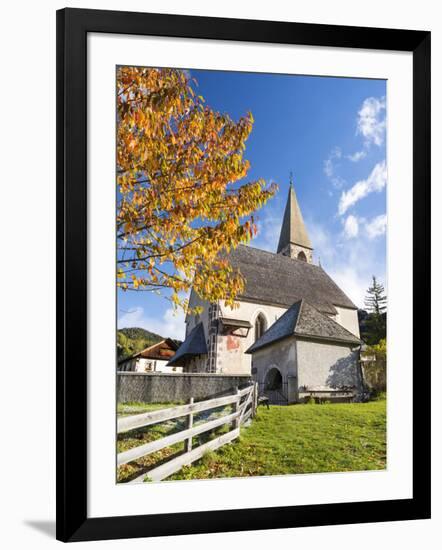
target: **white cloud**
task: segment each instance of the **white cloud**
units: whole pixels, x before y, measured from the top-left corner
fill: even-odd
[[[340,148],[338,147],[334,147],[330,153],[328,157],[324,162],[324,172],[328,177],[332,177],[334,174],[334,162],[332,162],[336,159],[340,159],[342,156],[342,152]]]
[[[374,239],[385,234],[386,230],[387,218],[385,214],[380,215],[368,220],[362,217],[357,217],[350,214],[342,221],[343,225],[343,236],[347,239],[353,239],[359,236],[364,236],[370,240]],[[360,229],[363,228],[363,233]]]
[[[138,322],[142,319],[144,311],[142,307],[136,307],[132,309],[124,312],[122,316],[118,318],[118,328],[135,327],[137,322]]]
[[[351,154],[343,154],[341,147],[335,146],[330,152],[328,157],[324,160],[323,169],[324,173],[336,189],[340,189],[347,183],[344,179],[336,173],[336,168],[340,166],[338,160],[345,159],[353,163],[356,163],[367,157],[368,150],[372,144],[379,146],[383,144],[385,138],[386,124],[386,104],[385,97],[380,98],[370,97],[365,99],[357,114],[356,127],[356,134],[362,135],[364,139],[364,148]]]
[[[315,261],[320,260],[322,266],[331,277],[358,307],[363,307],[366,291],[370,284],[372,275],[375,274],[380,280],[385,281],[385,263],[384,258],[380,256],[377,246],[369,241],[364,225],[367,220],[354,216],[348,216],[342,224],[345,229],[345,221],[349,218],[348,226],[350,233],[358,225],[358,235],[353,238],[344,238],[345,232],[338,234],[333,234],[324,226],[311,220],[307,220],[307,226],[314,248]]]
[[[385,263],[383,258],[379,256],[377,248],[361,237],[361,220],[359,220],[359,237],[354,239],[344,241],[334,262],[327,266],[328,268],[327,272],[340,287],[358,307],[363,307],[366,292],[371,282],[371,278],[373,274],[377,275],[381,280],[385,280]]]
[[[371,279],[371,275],[360,274],[356,268],[348,266],[342,266],[328,272],[331,277],[337,284],[353,302],[358,307],[362,308],[364,305],[364,299]]]
[[[342,159],[342,150],[338,147],[334,147],[331,151],[328,157],[324,162],[323,169],[325,174],[330,180],[333,185],[336,189],[340,189],[345,184],[345,180],[343,178],[336,174],[336,167],[337,165],[336,160]]]
[[[339,204],[339,215],[343,215],[347,210],[357,202],[372,192],[380,192],[385,187],[387,180],[387,169],[385,160],[375,165],[375,166],[367,179],[359,181],[355,184],[347,191],[342,192]]]
[[[365,158],[367,154],[366,151],[362,150],[363,151],[358,151],[352,154],[346,155],[346,158],[352,162],[354,162],[354,163],[358,162],[364,158]]]
[[[376,217],[371,220],[365,227],[366,232],[369,239],[373,239],[386,233],[387,216],[384,214]]]
[[[311,241],[314,247],[314,254],[315,258],[319,259],[323,262],[330,264],[335,260],[336,254],[336,244],[329,232],[325,230],[322,226],[309,219],[306,222],[308,233]]]
[[[257,222],[257,236],[250,242],[251,246],[263,249],[272,252],[276,252],[281,228],[282,218],[282,214],[279,218],[272,215],[263,215]]]
[[[359,223],[358,219],[354,216],[353,215],[349,215],[346,219],[344,223],[344,234],[347,239],[349,239],[357,237],[359,232]]]
[[[358,113],[357,124],[357,134],[361,134],[365,139],[365,144],[367,148],[372,144],[379,146],[383,144],[385,135],[386,123],[386,118],[385,114],[386,106],[385,97],[380,98],[370,97],[365,99]]]
[[[168,308],[162,316],[157,317],[146,315],[143,307],[137,307],[125,313],[118,319],[118,328],[133,327],[143,328],[162,336],[183,340],[185,335],[185,316],[182,310],[178,310],[175,315],[173,308]]]

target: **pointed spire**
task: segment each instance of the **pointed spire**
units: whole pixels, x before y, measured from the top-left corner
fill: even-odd
[[[295,258],[302,249],[308,249],[304,252],[310,252],[313,248],[308,235],[304,222],[293,185],[293,177],[291,172],[290,179],[289,191],[282,224],[277,253],[282,253]],[[296,256],[290,249],[296,249]]]

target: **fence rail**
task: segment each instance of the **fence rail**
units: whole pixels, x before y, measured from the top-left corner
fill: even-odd
[[[230,395],[194,403],[192,398],[189,404],[174,407],[135,415],[118,419],[117,430],[118,434],[187,416],[187,421],[183,430],[117,454],[117,462],[118,466],[122,465],[181,442],[185,442],[185,452],[161,465],[154,468],[133,479],[131,483],[140,482],[147,478],[153,481],[160,481],[180,470],[183,466],[188,465],[201,458],[206,452],[215,450],[237,438],[240,434],[241,425],[256,414],[258,398],[258,388],[256,383],[245,388],[236,390]],[[235,411],[217,418],[193,425],[194,414],[218,408],[227,405],[233,405]],[[192,449],[192,438],[229,424],[234,425],[230,431]]]

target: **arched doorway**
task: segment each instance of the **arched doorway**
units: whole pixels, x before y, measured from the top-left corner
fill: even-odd
[[[280,370],[276,367],[271,367],[268,371],[265,377],[264,382],[264,394],[268,397],[271,404],[287,404],[286,385],[281,374]]]
[[[300,251],[298,254],[297,258],[302,261],[307,262],[307,258],[305,253],[303,252],[305,251]]]
[[[264,385],[265,391],[273,391],[282,389],[282,376],[278,368],[274,367],[267,372]]]

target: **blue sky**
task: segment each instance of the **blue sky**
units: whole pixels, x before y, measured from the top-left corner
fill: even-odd
[[[252,163],[246,180],[261,178],[278,183],[280,192],[257,213],[258,234],[250,245],[275,252],[289,186],[289,173],[293,172],[294,185],[314,250],[314,263],[320,261],[322,266],[358,306],[363,306],[363,298],[374,274],[386,285],[386,94],[386,80],[374,80],[191,70],[191,74],[198,82],[198,92],[214,110],[229,113],[234,120],[251,111],[255,120],[252,132],[246,144],[245,157]],[[166,336],[180,338],[184,336],[183,314],[174,315],[170,303],[164,298],[144,292],[118,292],[118,327],[139,326]]]

